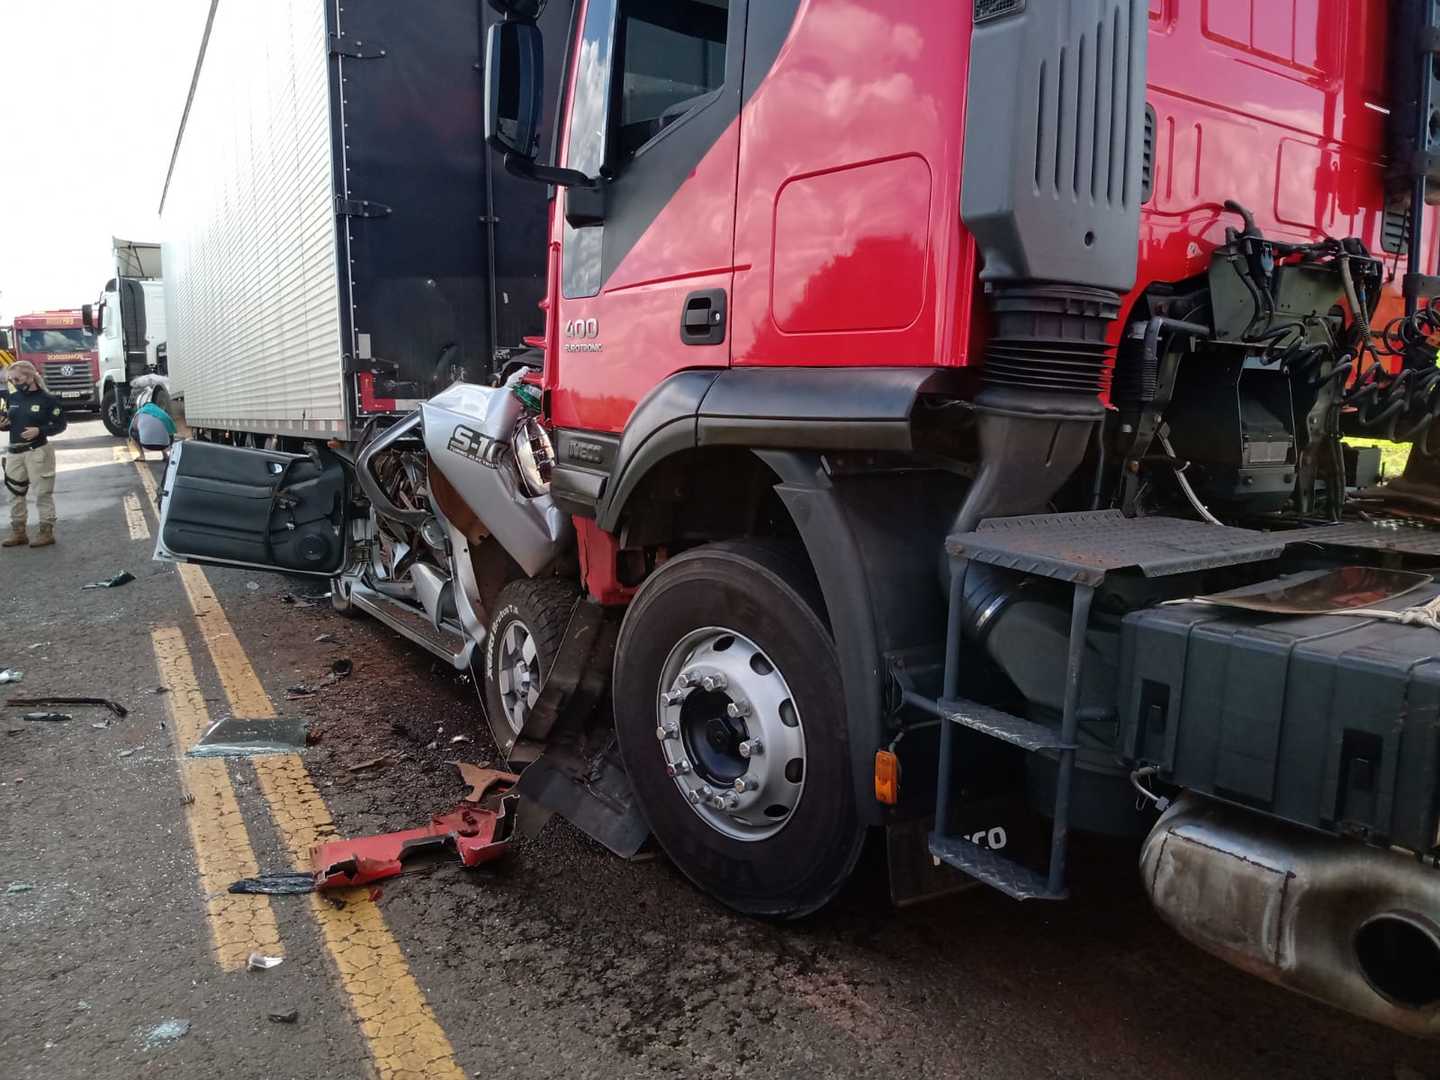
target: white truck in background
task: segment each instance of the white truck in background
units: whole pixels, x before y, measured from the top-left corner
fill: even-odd
[[[85,326],[96,334],[99,365],[97,392],[102,420],[108,432],[120,438],[126,435],[133,404],[134,381],[148,375],[166,376],[166,319],[160,244],[112,238],[114,275],[106,282],[98,303],[81,308]]]

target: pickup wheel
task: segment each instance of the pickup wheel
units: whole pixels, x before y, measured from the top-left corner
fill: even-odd
[[[855,808],[850,751],[838,659],[809,564],[791,546],[748,542],[726,542],[697,548],[665,563],[641,588],[625,617],[617,646],[613,703],[620,749],[637,798],[660,845],[683,874],[728,906],[748,914],[795,917],[814,911],[831,899],[854,868],[864,839]]]
[[[127,438],[129,418],[125,402],[121,400],[116,384],[112,383],[106,386],[101,404],[100,414],[103,425],[112,436],[120,438]]]
[[[555,659],[578,596],[575,583],[559,578],[513,580],[501,589],[495,601],[484,653],[484,698],[487,720],[500,753],[508,758]]]

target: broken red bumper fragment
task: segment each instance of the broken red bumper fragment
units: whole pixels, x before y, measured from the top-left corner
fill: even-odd
[[[473,867],[492,860],[503,854],[510,842],[513,831],[513,796],[499,800],[494,808],[465,805],[449,813],[435,816],[428,826],[380,835],[333,841],[315,846],[312,854],[316,887],[320,888],[364,885],[401,874],[405,863],[414,857],[443,850],[455,850],[464,866]]]

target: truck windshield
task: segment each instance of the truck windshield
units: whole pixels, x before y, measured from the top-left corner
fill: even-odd
[[[20,353],[58,354],[93,351],[95,347],[95,339],[92,333],[82,328],[64,329],[51,329],[22,330],[18,332]]]

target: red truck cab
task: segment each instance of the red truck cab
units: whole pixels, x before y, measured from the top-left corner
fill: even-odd
[[[84,327],[80,309],[62,309],[17,316],[14,321],[15,358],[33,363],[51,392],[68,410],[93,411],[98,407],[97,387],[99,368],[98,353],[94,334]]]

